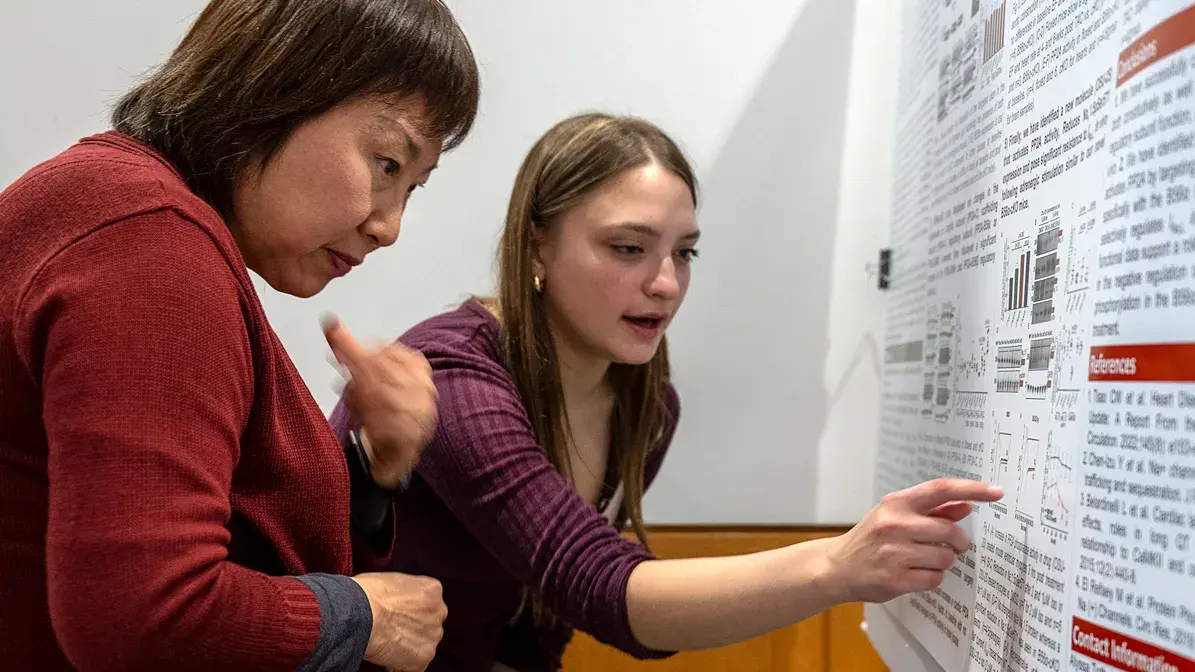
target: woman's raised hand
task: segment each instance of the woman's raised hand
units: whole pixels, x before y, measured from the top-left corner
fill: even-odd
[[[985,483],[958,479],[937,479],[886,495],[850,532],[832,540],[827,557],[829,575],[843,589],[849,601],[883,603],[906,593],[935,589],[943,582],[945,573],[970,546],[971,538],[957,523],[971,513],[974,502],[994,502],[1003,497],[1003,490]]]
[[[324,330],[327,341],[336,359],[350,376],[344,391],[345,404],[361,424],[363,443],[370,459],[373,480],[384,487],[392,488],[414,468],[422,449],[433,435],[438,417],[436,389],[431,374],[431,367],[421,353],[397,343],[370,349],[362,346],[341,323],[333,318],[325,321]]]

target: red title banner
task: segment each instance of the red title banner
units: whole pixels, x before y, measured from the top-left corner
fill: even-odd
[[[1195,672],[1195,661],[1078,618],[1073,618],[1071,637],[1072,650],[1125,672]]]
[[[1138,73],[1158,61],[1195,43],[1195,5],[1170,17],[1147,32],[1127,47],[1119,54],[1117,66],[1117,86],[1121,86]]]
[[[1163,343],[1159,344],[1092,346],[1088,363],[1089,381],[1161,382],[1195,383],[1195,343]]]

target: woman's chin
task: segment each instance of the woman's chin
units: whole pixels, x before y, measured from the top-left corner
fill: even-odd
[[[312,279],[305,279],[305,281],[298,282],[284,283],[274,287],[277,291],[302,299],[310,298],[321,292],[328,284],[327,280],[319,281]]]
[[[658,343],[649,345],[647,344],[637,344],[618,348],[616,352],[612,353],[611,359],[614,363],[633,366],[648,364],[655,355],[658,349]]]
[[[302,299],[311,298],[325,289],[334,278],[330,276],[310,274],[304,274],[285,277],[279,280],[277,284],[270,283],[275,290]]]

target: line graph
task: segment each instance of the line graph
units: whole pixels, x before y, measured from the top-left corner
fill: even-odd
[[[998,423],[995,429],[995,440],[992,445],[991,463],[993,472],[987,479],[992,483],[1005,489],[1006,495],[1013,483],[1010,474],[1010,464],[1012,460],[1011,452],[1013,436],[1010,432],[1001,430]],[[992,504],[993,508],[1005,513],[1007,512],[1006,499]]]
[[[1019,457],[1019,481],[1017,491],[1017,506],[1018,518],[1029,525],[1033,525],[1037,518],[1042,504],[1042,481],[1038,463],[1041,447],[1039,438],[1030,436],[1026,433],[1022,443],[1021,455]]]
[[[1076,252],[1076,240],[1089,240],[1089,232],[1095,231],[1097,203],[1093,201],[1080,207],[1077,214],[1079,222],[1068,238],[1067,251],[1068,266],[1065,278],[1065,291],[1068,297],[1068,302],[1072,297],[1077,301],[1074,305],[1068,303],[1068,310],[1073,310],[1081,305],[1077,302],[1083,297],[1077,295],[1086,292],[1090,284],[1091,278],[1091,265],[1087,254],[1080,254]]]
[[[1071,514],[1074,509],[1074,478],[1073,465],[1069,464],[1060,446],[1055,445],[1052,430],[1047,438],[1046,455],[1042,481],[1040,521],[1043,528],[1055,539],[1065,539],[1071,522]]]

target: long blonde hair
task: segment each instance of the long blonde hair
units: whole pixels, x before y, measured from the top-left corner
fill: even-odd
[[[568,449],[571,435],[565,406],[558,359],[542,295],[533,288],[533,262],[538,230],[550,226],[602,183],[632,169],[654,163],[674,173],[686,183],[697,206],[697,184],[693,171],[678,146],[654,124],[636,117],[589,113],[568,118],[556,124],[534,145],[519,169],[510,200],[499,250],[497,310],[503,324],[503,347],[546,458],[564,475],[572,477]],[[664,394],[670,373],[666,340],[662,340],[656,354],[644,365],[612,364],[608,376],[615,398],[611,422],[611,445],[615,447],[626,515],[641,543],[648,545],[642,513],[645,465],[649,453],[655,448],[667,420]]]

